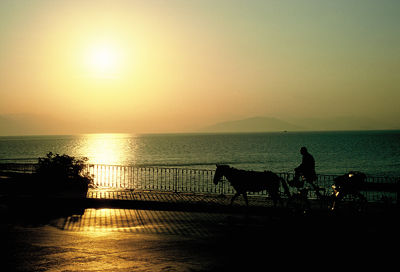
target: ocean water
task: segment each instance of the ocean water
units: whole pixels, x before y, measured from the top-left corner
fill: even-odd
[[[198,134],[159,134],[145,135],[111,134],[72,135],[62,136],[6,136],[0,137],[0,163],[9,161],[20,162],[37,162],[37,157],[44,157],[48,151],[78,157],[89,157],[89,163],[96,164],[168,167],[178,167],[194,169],[215,169],[215,164],[227,164],[240,169],[260,171],[267,170],[279,173],[294,173],[293,169],[299,165],[302,158],[299,151],[302,146],[306,146],[315,159],[316,163],[316,173],[321,174],[341,175],[351,170],[363,172],[372,177],[400,177],[400,131],[343,131],[341,132],[290,132],[256,133]]]

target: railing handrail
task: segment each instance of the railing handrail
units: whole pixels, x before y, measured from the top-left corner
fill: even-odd
[[[203,169],[178,167],[174,167],[143,165],[130,165],[108,164],[86,164],[86,166],[97,166],[120,167],[142,168],[159,169],[183,169],[193,171],[216,171],[211,169]],[[10,165],[17,166],[21,166],[21,168],[26,165],[26,168],[32,167],[32,173],[34,172],[35,168],[39,163],[18,163],[10,162],[4,163],[0,162],[0,171],[10,171],[10,172],[14,171],[13,167],[9,167]],[[372,182],[369,180],[386,180],[386,182],[390,182],[397,183],[400,177],[370,176],[369,177],[367,173],[367,182]],[[344,174],[317,174],[317,177],[332,177],[332,179],[339,176]],[[281,176],[288,175],[293,175],[293,173],[283,172],[277,172],[277,174]],[[0,159],[1,160],[13,160],[11,159]]]

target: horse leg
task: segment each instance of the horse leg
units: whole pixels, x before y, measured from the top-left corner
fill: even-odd
[[[277,205],[277,204],[278,199],[280,203],[283,208],[283,201],[281,197],[280,197],[278,193],[273,193],[275,194],[271,194],[271,198],[272,198],[274,202],[274,206],[276,209]]]
[[[275,195],[274,195],[272,196],[271,196],[273,200],[274,204],[274,208],[278,207],[277,206],[277,199]]]
[[[232,197],[230,205],[232,206],[234,201],[240,194],[240,192],[238,192]]]
[[[246,192],[244,192],[243,195],[246,205],[249,206],[248,200]]]
[[[277,201],[278,199],[281,206],[282,208],[284,206],[283,201],[279,194],[277,194]]]

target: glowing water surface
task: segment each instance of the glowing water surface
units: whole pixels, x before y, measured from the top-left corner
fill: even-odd
[[[60,154],[66,154],[77,157],[88,157],[90,164],[167,167],[176,167],[200,169],[215,169],[215,164],[228,164],[236,168],[259,171],[268,170],[276,172],[290,172],[301,163],[300,147],[306,146],[315,159],[317,174],[343,174],[351,170],[363,171],[371,176],[385,176],[396,177],[400,176],[400,166],[398,154],[400,153],[400,131],[350,131],[346,132],[296,132],[254,133],[210,134],[164,134],[142,135],[118,134],[101,134],[58,136],[36,136],[0,137],[0,163],[6,159],[25,159],[30,158],[30,162],[37,162],[37,158],[45,156],[48,151]]]

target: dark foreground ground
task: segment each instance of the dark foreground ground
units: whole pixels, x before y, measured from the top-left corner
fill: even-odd
[[[89,192],[88,199],[52,199],[21,197],[1,197],[0,228],[1,253],[1,271],[230,271],[249,271],[302,268],[311,269],[339,268],[354,269],[366,268],[383,270],[398,263],[399,245],[399,224],[397,209],[385,209],[365,215],[344,215],[317,211],[305,216],[295,216],[280,208],[273,208],[268,202],[251,199],[251,207],[245,207],[240,199],[234,207],[228,207],[230,198],[211,196],[147,192],[134,192],[97,190]]]

